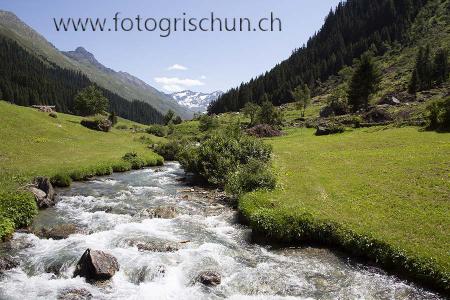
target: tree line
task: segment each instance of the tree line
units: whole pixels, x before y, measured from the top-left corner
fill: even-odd
[[[376,55],[381,55],[387,51],[392,43],[406,41],[408,29],[418,12],[428,0],[353,0],[339,3],[335,10],[329,13],[321,30],[309,39],[308,43],[299,49],[295,50],[291,57],[264,74],[248,82],[230,90],[209,105],[208,112],[216,114],[229,111],[238,111],[248,102],[263,104],[265,95],[273,104],[280,105],[292,101],[292,91],[297,87],[307,84],[312,91],[321,81],[325,81],[329,76],[334,75],[346,65],[352,65],[353,59],[358,58],[364,53],[371,49],[376,49]]]
[[[75,98],[78,92],[94,84],[85,75],[79,72],[62,68],[43,58],[39,58],[31,54],[14,41],[0,35],[0,99],[22,106],[41,105],[56,105],[57,110],[64,113],[77,113],[75,105]],[[108,110],[121,117],[145,124],[159,123],[163,122],[164,116],[149,104],[138,100],[129,101],[105,89],[97,87],[109,101]]]

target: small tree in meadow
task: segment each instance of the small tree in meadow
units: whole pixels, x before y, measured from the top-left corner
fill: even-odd
[[[292,93],[294,100],[295,100],[297,109],[301,110],[301,117],[304,117],[305,115],[306,108],[310,105],[311,101],[311,93],[309,88],[308,85],[304,84],[304,85],[296,87]]]
[[[92,85],[82,90],[76,95],[75,100],[75,109],[80,115],[85,116],[93,115],[102,113],[108,109],[109,102],[107,98],[103,95],[102,91],[95,86]]]
[[[247,102],[242,110],[242,112],[246,118],[247,117],[250,118],[250,126],[252,126],[256,125],[257,117],[259,113],[261,108],[258,104],[251,102]]]
[[[273,126],[281,126],[283,122],[283,116],[281,112],[282,111],[277,110],[271,102],[267,101],[265,101],[262,105],[258,115],[258,120],[260,124],[267,124]]]

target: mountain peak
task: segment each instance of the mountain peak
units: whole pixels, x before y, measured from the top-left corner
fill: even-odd
[[[69,51],[63,52],[63,54],[79,62],[83,62],[84,61],[89,63],[102,70],[107,70],[107,68],[99,62],[97,60],[94,55],[83,47],[79,46],[73,51]]]
[[[209,93],[196,92],[188,90],[183,90],[185,91],[176,92],[169,95],[179,104],[183,106],[188,108],[193,111],[202,113],[206,112],[208,106],[211,102],[216,100],[219,96],[224,93],[220,91],[216,91]]]

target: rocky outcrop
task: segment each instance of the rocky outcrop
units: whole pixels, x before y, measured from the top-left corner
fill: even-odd
[[[20,264],[15,260],[9,257],[0,257],[0,274],[5,271],[15,268]]]
[[[55,194],[54,189],[51,183],[49,178],[45,177],[36,177],[33,182],[33,185],[29,189],[30,192],[34,194],[38,208],[42,209],[50,207],[56,204],[55,199]]]
[[[203,285],[210,286],[216,286],[220,284],[221,282],[221,276],[219,273],[212,271],[206,271],[201,273],[197,276],[196,281],[202,283]]]
[[[77,265],[74,273],[74,277],[79,276],[84,277],[89,280],[107,280],[111,278],[119,269],[119,265],[117,259],[113,256],[104,252],[96,250],[87,249],[82,256],[79,261]]]

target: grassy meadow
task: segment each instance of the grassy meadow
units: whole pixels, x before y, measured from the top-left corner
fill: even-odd
[[[122,160],[123,155],[130,152],[136,152],[144,165],[157,165],[163,162],[161,157],[149,150],[148,145],[149,141],[159,142],[160,138],[135,130],[144,125],[120,119],[116,127],[107,133],[90,130],[80,125],[81,117],[59,113],[57,118],[52,118],[46,113],[40,112],[34,109],[16,106],[0,100],[0,193],[0,215],[2,219],[0,223],[0,237],[10,233],[11,227],[7,219],[14,219],[19,212],[8,207],[21,201],[31,203],[29,194],[18,196],[22,186],[31,182],[35,176],[49,176],[62,175],[77,180],[93,175],[107,174],[114,170],[129,170],[133,166]],[[17,226],[25,225],[29,222],[30,216],[23,216],[25,221],[13,222]],[[27,214],[33,214],[36,209],[27,209]]]
[[[450,217],[450,134],[423,131],[416,127],[394,128],[378,127],[376,128],[351,130],[343,134],[321,137],[315,137],[313,129],[288,129],[285,136],[267,140],[274,148],[273,166],[278,177],[278,188],[272,192],[261,191],[248,194],[240,199],[240,209],[253,225],[283,239],[295,239],[294,235],[302,235],[302,224],[296,227],[295,220],[306,219],[312,223],[304,222],[303,226],[334,224],[359,236],[368,237],[393,249],[397,249],[407,257],[428,260],[432,265],[432,269],[449,274],[450,270],[449,247]],[[303,234],[312,228],[303,228]],[[336,241],[337,246],[341,246],[342,241]],[[311,240],[321,239],[317,236]],[[289,225],[289,220],[295,222]]]

